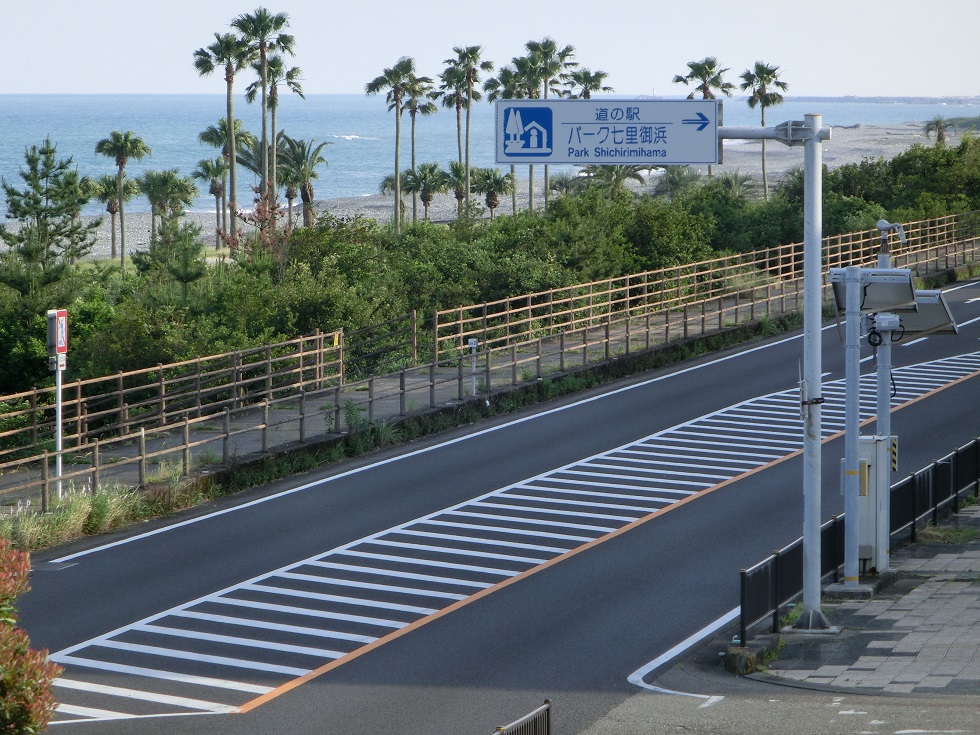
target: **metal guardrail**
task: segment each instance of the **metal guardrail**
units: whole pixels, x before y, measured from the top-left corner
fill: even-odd
[[[545,700],[543,705],[513,723],[496,729],[495,735],[552,735],[552,700]]]
[[[980,438],[977,438],[892,486],[890,529],[892,539],[907,533],[909,540],[914,543],[917,529],[923,522],[937,524],[942,517],[958,511],[962,496],[971,493],[980,498]],[[771,617],[771,632],[779,632],[780,610],[802,592],[803,568],[802,537],[752,567],[741,571],[740,600],[741,607],[739,639],[742,646],[746,642],[748,629]],[[840,569],[844,562],[845,516],[840,514],[821,526],[821,579],[832,575],[838,582]]]

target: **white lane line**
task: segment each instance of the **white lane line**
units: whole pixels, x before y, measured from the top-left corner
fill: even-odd
[[[211,603],[276,612],[280,612],[293,615],[305,616],[322,619],[339,620],[347,622],[365,623],[381,627],[387,627],[399,629],[408,624],[394,621],[380,621],[376,619],[350,615],[331,611],[326,611],[271,603],[267,603],[221,596],[206,600]]]
[[[712,635],[718,630],[732,622],[740,613],[740,607],[736,607],[704,628],[690,636],[664,653],[638,669],[628,676],[628,680],[631,684],[644,689],[660,693],[697,698],[706,700],[704,706],[711,706],[724,697],[681,692],[667,689],[648,684],[644,681],[645,677]]]
[[[348,633],[304,626],[291,625],[262,620],[227,616],[186,610],[173,612],[174,616],[182,617],[228,625],[272,630],[300,635],[350,641],[365,644],[375,641],[376,637]]]
[[[732,467],[698,465],[688,471],[663,469],[667,467],[690,467],[684,463],[626,457],[617,454],[604,457],[605,462],[593,461],[583,464],[583,467],[589,468],[593,467],[640,473],[629,477],[643,477],[650,474],[688,476],[692,474],[704,478],[722,480],[730,478]],[[587,475],[592,474],[587,470],[579,470],[569,474]],[[707,473],[703,470],[725,471],[724,475]]]
[[[318,567],[350,572],[384,576],[421,581],[441,583],[449,585],[471,587],[481,589],[493,586],[492,584],[456,578],[452,578],[371,567],[334,562],[316,561],[310,561],[306,564]]]
[[[457,600],[465,599],[467,595],[416,588],[360,582],[297,572],[283,572],[276,575],[277,578],[305,581],[331,586],[351,587],[360,590],[369,590],[382,592]]]
[[[96,646],[137,653],[141,653],[174,659],[208,663],[254,671],[264,671],[272,673],[279,673],[289,676],[303,676],[311,670],[237,658],[203,654],[199,652],[124,642],[116,640],[98,640],[93,644]]]
[[[375,539],[370,545],[376,545],[440,553],[461,556],[466,556],[516,562],[537,565],[545,562],[548,558],[527,557],[483,551],[478,551],[456,547],[431,545],[396,541],[385,539]]]
[[[539,551],[551,554],[561,554],[566,552],[569,548],[538,545],[497,539],[491,539],[479,537],[421,531],[414,528],[408,528],[401,532],[412,537],[418,537],[447,540],[457,542],[506,548],[522,549],[532,551]]]
[[[58,704],[55,711],[67,714],[100,720],[111,720],[126,719],[131,718],[129,714],[106,710],[67,704]]]
[[[903,342],[902,345],[904,347],[908,347],[925,341],[929,338],[925,337],[921,337],[907,342]]]
[[[470,523],[457,522],[444,520],[426,519],[417,525],[424,525],[480,531],[486,531],[504,534],[517,535],[524,537],[553,539],[585,543],[592,541],[594,537],[558,533],[539,530],[516,529]],[[564,549],[563,553],[570,549]]]
[[[563,495],[570,495],[605,499],[628,500],[650,503],[660,502],[659,498],[649,495],[632,495],[621,493],[593,492],[565,487],[556,487],[546,486],[537,485],[527,485],[522,489],[548,493],[555,493]],[[663,492],[662,488],[650,487],[630,488],[647,493]],[[695,493],[690,491],[670,490],[669,492],[686,495]],[[649,482],[658,482],[657,478],[649,478]],[[702,486],[709,487],[709,483]],[[511,497],[515,496],[507,494]]]
[[[133,630],[159,635],[222,643],[240,647],[281,651],[320,658],[335,659],[347,654],[345,652],[287,644],[278,642],[247,638],[236,637],[149,624],[133,626]]]
[[[268,583],[243,585],[243,589],[266,593],[272,595],[331,602],[353,606],[359,606],[403,612],[420,615],[429,615],[435,613],[436,609],[385,602],[360,598],[342,596],[278,587]],[[405,624],[401,621],[389,620],[370,617],[351,616],[350,621],[383,627],[400,628]]]
[[[456,511],[450,511],[440,515],[468,517],[485,520],[494,520],[521,525],[557,527],[597,532],[600,536],[616,530],[616,527],[608,527],[570,522],[553,519],[527,518],[520,516],[515,516],[482,512]],[[494,507],[484,503],[481,507]]]
[[[184,683],[207,687],[242,691],[260,695],[270,692],[273,688],[228,680],[184,674],[168,671],[108,662],[69,655],[54,655],[49,658],[59,664],[72,664],[85,668],[95,669]]]
[[[443,568],[472,572],[496,576],[507,577],[517,576],[521,571],[446,562],[438,562],[408,557],[350,550],[345,550],[339,553],[343,555],[395,563]]]
[[[663,479],[660,475],[673,475],[683,477],[695,476],[715,480],[727,480],[729,476],[717,475],[701,472],[701,468],[692,468],[687,472],[676,470],[667,470],[655,465],[649,469],[643,468],[627,468],[620,465],[613,465],[596,462],[591,462],[585,466],[590,469],[583,470],[565,470],[561,475],[572,475],[597,478],[649,481],[659,481]],[[590,468],[632,471],[635,474],[625,475],[595,471]],[[711,482],[703,486],[709,486],[715,484]],[[697,485],[702,483],[692,483]]]
[[[576,507],[631,511],[644,514],[651,512],[656,509],[656,505],[640,506],[567,499],[558,497],[536,496],[521,494],[514,492],[510,492],[505,496],[510,499],[521,500],[536,504],[553,505],[564,505]],[[560,489],[550,489],[556,493],[561,493]],[[538,489],[544,493],[544,489],[536,488],[527,489]],[[600,494],[593,497],[602,497]],[[541,509],[543,512],[550,509]]]
[[[628,516],[587,512],[583,511],[569,511],[546,508],[534,508],[522,505],[516,505],[498,502],[483,502],[471,504],[477,507],[512,510],[528,513],[535,513],[545,515],[571,516],[581,518],[591,518],[616,521],[626,524],[633,522],[636,518],[632,516]],[[549,522],[543,519],[539,519],[539,523],[549,524]]]
[[[589,487],[603,487],[634,491],[657,492],[665,492],[683,495],[685,496],[694,494],[698,491],[693,491],[666,487],[666,485],[681,485],[697,487],[699,492],[715,483],[700,482],[663,477],[647,476],[633,476],[628,479],[650,483],[646,485],[639,485],[616,483],[601,483],[578,480],[563,476],[570,473],[563,472],[549,477],[538,478],[522,483],[519,487],[549,488],[555,485],[577,485]],[[549,482],[553,485],[540,485],[544,482]],[[652,471],[646,475],[654,475]],[[504,495],[510,495],[507,490]]]
[[[234,712],[238,707],[203,700],[167,695],[159,693],[118,687],[71,679],[58,678],[53,681],[54,687],[104,694],[117,697],[177,706],[189,709],[219,713],[225,713]]]

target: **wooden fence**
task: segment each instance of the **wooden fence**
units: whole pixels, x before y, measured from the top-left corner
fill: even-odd
[[[791,245],[438,312],[428,322],[413,314],[355,333],[320,333],[272,345],[70,383],[63,389],[65,452],[90,465],[77,471],[95,482],[103,470],[102,458],[110,454],[113,465],[140,464],[139,485],[145,482],[146,462],[179,451],[181,468],[190,469],[190,451],[210,443],[208,454],[228,462],[231,443],[248,436],[247,449],[262,452],[283,441],[305,441],[309,432],[309,401],[323,417],[312,433],[344,430],[345,408],[364,413],[369,421],[405,414],[424,406],[432,407],[612,357],[801,308],[802,244]],[[53,387],[0,397],[0,480],[13,472],[29,486],[48,487],[45,447],[53,446]],[[908,244],[892,250],[894,266],[914,268],[919,275],[978,260],[980,217],[972,213],[910,223],[906,228]],[[876,231],[825,238],[825,267],[873,264],[881,243]],[[373,365],[386,365],[386,373],[355,380]],[[139,442],[169,436],[163,448],[141,446]],[[477,339],[476,353],[469,349],[469,339]],[[419,365],[420,352],[433,358]]]

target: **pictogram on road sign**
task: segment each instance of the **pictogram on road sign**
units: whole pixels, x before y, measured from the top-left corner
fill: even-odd
[[[563,100],[501,100],[497,102],[496,163],[507,164],[516,163],[665,165],[672,164],[712,164],[718,162],[718,130],[720,123],[720,103],[716,100]]]

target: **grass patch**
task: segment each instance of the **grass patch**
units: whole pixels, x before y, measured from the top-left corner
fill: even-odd
[[[931,544],[965,544],[980,538],[980,528],[959,528],[951,526],[935,526],[930,524],[916,532],[916,539],[918,543]]]

